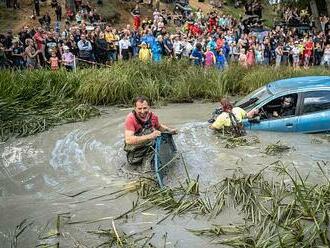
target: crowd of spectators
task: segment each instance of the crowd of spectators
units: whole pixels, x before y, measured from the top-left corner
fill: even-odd
[[[69,70],[75,68],[76,62],[101,66],[109,66],[119,60],[139,59],[145,62],[151,61],[158,62],[164,59],[181,59],[185,58],[193,64],[207,68],[214,67],[223,69],[231,63],[238,63],[249,68],[257,64],[278,66],[287,65],[295,68],[322,65],[330,65],[330,39],[329,20],[326,16],[322,20],[322,30],[318,31],[314,26],[302,32],[298,27],[284,26],[277,26],[272,29],[265,29],[260,21],[251,26],[244,21],[219,13],[215,9],[206,14],[200,9],[183,17],[174,16],[166,10],[159,11],[155,9],[151,18],[145,17],[141,19],[139,4],[132,11],[134,21],[133,25],[128,24],[123,28],[118,29],[109,24],[100,23],[99,14],[87,3],[76,1],[76,14],[67,9],[64,24],[62,29],[59,24],[63,17],[58,3],[54,0],[53,6],[56,11],[56,21],[52,22],[48,12],[49,18],[40,22],[41,26],[35,27],[24,26],[19,33],[13,34],[10,30],[6,33],[0,35],[0,68],[33,69],[44,67],[56,70],[63,66]],[[244,6],[247,13],[262,17],[262,6],[259,1],[252,1]],[[286,20],[296,14],[297,10],[286,10]]]

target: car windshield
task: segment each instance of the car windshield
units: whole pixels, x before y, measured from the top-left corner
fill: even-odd
[[[268,91],[267,90],[266,86],[259,88],[248,95],[236,103],[235,106],[241,107],[242,108],[246,110],[250,110],[260,102],[260,100],[262,100],[269,96],[270,95]]]

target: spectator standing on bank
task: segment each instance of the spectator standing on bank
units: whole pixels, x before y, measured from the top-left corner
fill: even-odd
[[[57,21],[59,21],[60,22],[62,18],[62,8],[59,2],[56,6],[55,11]]]
[[[206,52],[204,54],[204,59],[205,57],[204,64],[205,68],[209,68],[213,67],[216,63],[216,59],[215,55],[212,50],[211,52],[211,47],[209,46],[206,47]]]
[[[151,60],[151,56],[152,56],[151,52],[146,43],[147,42],[142,42],[141,45],[141,47],[139,51],[139,59],[144,62],[150,62]]]
[[[35,69],[40,67],[40,65],[38,59],[38,54],[41,53],[40,50],[36,50],[34,46],[34,43],[32,39],[26,39],[26,44],[27,46],[25,50],[26,58],[26,64],[27,68],[31,70],[31,69]]]
[[[65,67],[67,71],[70,71],[74,69],[74,56],[70,51],[69,47],[67,46],[63,46],[62,61],[62,62]]]
[[[160,62],[162,57],[163,52],[162,45],[163,40],[162,35],[158,35],[156,40],[153,44],[151,48],[152,54],[152,58],[154,62]]]
[[[119,57],[123,59],[124,60],[129,60],[129,49],[131,46],[131,44],[129,40],[127,35],[125,35],[119,42]]]
[[[278,44],[278,45],[275,50],[275,54],[276,58],[275,65],[276,68],[280,66],[281,64],[283,52],[283,48],[282,44]]]
[[[40,16],[40,4],[39,0],[34,0],[34,3],[36,15],[37,17]]]
[[[329,68],[330,64],[330,44],[327,44],[325,48],[322,60],[321,65],[325,65],[326,64]]]
[[[190,56],[191,59],[193,59],[195,65],[202,66],[204,61],[204,59],[202,51],[202,45],[201,43],[197,43]]]
[[[79,53],[79,57],[84,60],[91,61],[93,61],[92,50],[92,46],[90,41],[86,39],[86,35],[84,34],[82,34],[80,39],[77,45],[78,45]]]
[[[247,54],[246,52],[246,57],[247,65],[250,67],[254,66],[255,62],[255,55],[253,47],[250,47],[248,50]]]
[[[23,69],[24,67],[24,60],[23,55],[24,57],[24,49],[22,45],[20,43],[19,39],[14,39],[13,41],[13,45],[11,49],[12,55],[13,64],[16,69]]]
[[[50,58],[48,62],[50,65],[52,71],[55,71],[59,69],[60,60],[59,59],[56,54],[56,51],[53,51]]]
[[[294,69],[299,68],[299,64],[300,64],[299,60],[300,56],[300,49],[298,45],[299,43],[300,42],[296,41],[294,46],[293,47],[291,51],[293,60],[293,67]]]
[[[308,68],[310,63],[310,59],[312,56],[313,51],[314,47],[313,40],[312,42],[312,37],[309,37],[306,43],[305,42],[304,51],[304,67],[307,68]]]

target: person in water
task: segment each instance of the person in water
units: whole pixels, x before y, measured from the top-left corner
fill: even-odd
[[[161,132],[168,132],[172,134],[176,134],[178,130],[170,128],[159,122],[158,116],[152,112],[150,110],[149,102],[147,98],[143,96],[137,96],[134,101],[134,110],[126,116],[125,125],[125,144],[124,149],[127,154],[127,160],[130,165],[140,165],[145,168],[151,160],[153,156],[154,149],[153,148],[154,141],[157,137],[161,135]]]
[[[245,132],[244,128],[242,124],[242,120],[245,118],[251,118],[253,117],[255,113],[253,111],[248,113],[243,109],[239,107],[233,107],[233,106],[228,99],[224,98],[220,100],[221,109],[222,107],[222,112],[218,115],[214,122],[209,126],[210,129],[217,130],[223,130],[228,131],[228,132],[237,136],[241,136],[245,134]]]

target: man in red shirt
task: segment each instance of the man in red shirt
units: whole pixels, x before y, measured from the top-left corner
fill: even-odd
[[[175,134],[178,130],[170,128],[159,122],[157,115],[151,112],[148,100],[144,96],[140,96],[135,99],[134,104],[134,110],[126,117],[125,124],[125,145],[124,149],[127,153],[127,159],[130,165],[140,165],[147,166],[146,161],[150,161],[150,158],[152,158],[153,152],[152,148],[154,141],[157,137],[161,135],[161,132],[167,132]]]

